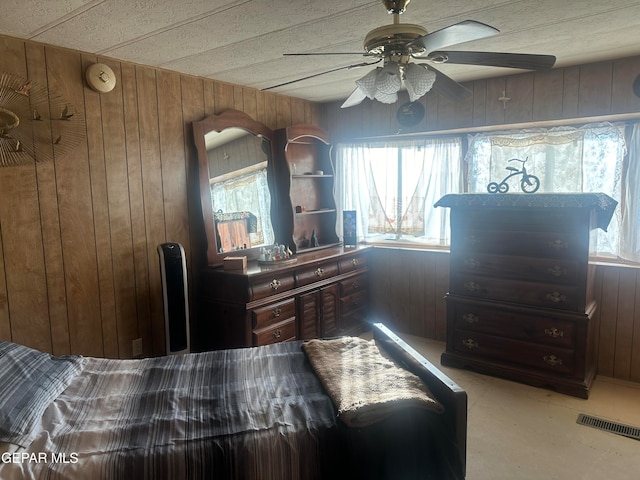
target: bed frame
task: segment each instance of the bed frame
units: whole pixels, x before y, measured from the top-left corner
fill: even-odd
[[[464,390],[388,328],[381,323],[373,323],[372,326],[374,338],[396,361],[421,378],[435,396],[444,406],[445,412],[437,417],[438,424],[435,428],[438,436],[438,443],[441,448],[442,459],[446,462],[451,478],[464,479],[466,474],[467,411],[467,395]]]

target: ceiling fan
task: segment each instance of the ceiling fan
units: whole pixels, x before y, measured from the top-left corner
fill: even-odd
[[[433,64],[460,64],[514,68],[532,70],[544,70],[552,68],[556,59],[553,55],[467,51],[440,50],[458,44],[497,35],[499,30],[483,23],[471,20],[463,21],[430,33],[420,25],[400,23],[399,18],[411,0],[382,0],[389,14],[393,14],[394,24],[379,27],[369,32],[364,39],[364,53],[289,53],[284,56],[341,55],[362,55],[373,60],[330,70],[270,87],[267,90],[337,71],[383,63],[383,67],[377,67],[355,82],[357,86],[341,107],[345,108],[357,105],[367,98],[385,103],[396,103],[397,95],[403,84],[409,93],[410,100],[414,101],[426,94],[431,88],[450,99],[457,100],[470,96],[472,92],[434,67]],[[416,63],[411,60],[423,60],[429,63]]]

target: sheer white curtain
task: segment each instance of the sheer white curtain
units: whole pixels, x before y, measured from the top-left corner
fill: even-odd
[[[469,165],[469,192],[486,192],[488,183],[492,181],[499,182],[508,175],[507,166],[521,167],[519,163],[507,161],[514,158],[526,161],[526,171],[539,177],[541,185],[537,193],[592,192],[603,192],[621,203],[622,181],[622,167],[626,151],[624,127],[607,124],[597,124],[579,128],[565,127],[546,129],[525,130],[505,133],[484,133],[469,137],[469,149],[465,159]],[[620,233],[622,210],[619,206],[606,232],[598,230],[598,253],[620,256]],[[509,182],[509,193],[521,193],[519,181],[521,177],[515,176]]]
[[[448,245],[449,234],[448,209],[434,209],[433,204],[446,193],[458,193],[462,191],[461,157],[461,139],[457,137],[436,139],[432,138],[397,142],[373,142],[346,144],[338,144],[336,151],[336,181],[338,211],[357,210],[357,231],[359,240],[400,239],[438,245]],[[338,236],[342,235],[341,212],[338,216]]]
[[[627,171],[624,180],[622,211],[621,240],[620,257],[634,261],[640,262],[640,123],[636,123],[631,128],[629,147]]]

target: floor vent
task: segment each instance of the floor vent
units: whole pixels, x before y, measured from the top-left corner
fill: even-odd
[[[638,440],[640,440],[640,428],[615,422],[583,414],[579,414],[577,421],[578,424],[584,425],[631,438]]]

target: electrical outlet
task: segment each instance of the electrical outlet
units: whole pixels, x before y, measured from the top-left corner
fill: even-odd
[[[133,357],[142,357],[143,353],[143,347],[142,338],[137,338],[132,341],[132,353]]]

